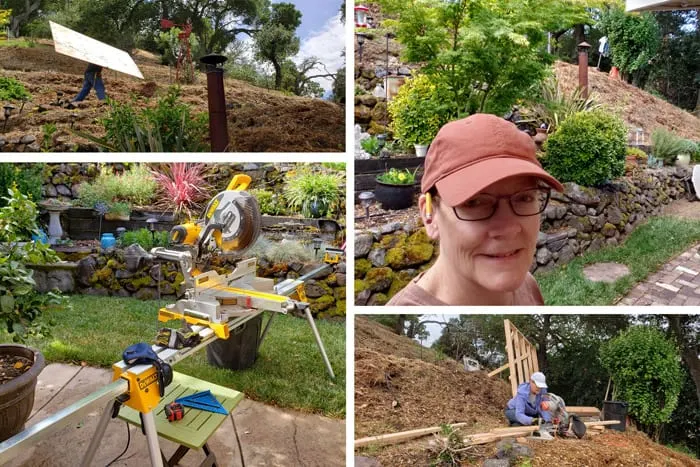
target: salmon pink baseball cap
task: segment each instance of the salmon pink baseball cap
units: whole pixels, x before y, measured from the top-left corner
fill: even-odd
[[[527,133],[521,131],[512,123],[494,115],[486,114],[475,114],[469,117],[451,122],[442,127],[433,141],[426,157],[421,185],[421,192],[426,193],[434,186],[449,206],[456,206],[466,201],[490,185],[506,178],[518,175],[532,176],[538,178],[557,191],[563,191],[563,185],[543,169],[536,156],[536,145]]]

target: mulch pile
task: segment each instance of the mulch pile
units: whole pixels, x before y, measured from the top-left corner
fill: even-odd
[[[342,152],[345,148],[345,124],[344,109],[339,105],[318,99],[309,99],[255,87],[244,82],[225,78],[226,101],[228,106],[229,130],[232,152]],[[32,133],[41,141],[42,125],[55,123],[60,131],[68,131],[72,118],[72,114],[76,114],[74,129],[102,137],[103,129],[98,120],[106,115],[107,107],[97,101],[93,92],[78,109],[71,110],[49,105],[57,100],[57,91],[64,92],[63,100],[69,100],[76,95],[82,86],[85,63],[56,53],[52,46],[39,44],[32,48],[0,47],[0,69],[3,75],[12,77],[22,82],[33,97],[31,102],[27,103],[21,116],[14,114],[8,123],[8,130],[2,137],[10,138]],[[160,65],[157,57],[141,52],[136,55],[135,60],[144,76],[143,80],[110,70],[103,70],[107,96],[120,102],[131,102],[132,97],[138,99],[134,106],[139,109],[155,105],[153,97],[165,93],[176,73],[167,66]],[[194,114],[208,111],[206,76],[198,72],[195,85],[181,85],[181,100],[191,106]],[[88,143],[70,134],[62,138],[70,143],[77,142]],[[49,108],[44,112],[36,111],[40,104]]]
[[[510,388],[507,382],[497,377],[490,378],[483,372],[466,372],[462,365],[452,359],[441,357],[431,349],[422,348],[414,340],[394,334],[391,330],[372,320],[358,315],[355,320],[355,439],[359,438],[439,425],[445,423],[466,422],[470,424],[458,431],[460,435],[473,434],[507,426],[502,410],[510,396]],[[625,433],[607,430],[596,436],[588,435],[582,439],[559,439],[552,441],[525,441],[535,451],[530,464],[534,467],[577,467],[662,466],[683,467],[700,466],[699,461],[655,443],[644,434],[628,427]],[[436,459],[436,447],[441,445],[434,435],[396,445],[380,447],[372,446],[356,450],[356,455],[375,458],[384,466],[416,466],[431,465]],[[470,448],[462,465],[479,465],[496,453],[496,442]]]
[[[609,79],[607,73],[599,72],[593,67],[589,67],[588,74],[589,88],[594,94],[595,100],[614,110],[626,123],[630,128],[642,128],[649,135],[656,127],[663,127],[685,138],[700,139],[700,119],[690,113],[623,81]],[[578,66],[562,62],[555,62],[555,72],[560,85],[565,92],[570,93],[578,86]]]

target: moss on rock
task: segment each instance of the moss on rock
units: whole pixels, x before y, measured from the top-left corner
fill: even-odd
[[[431,260],[434,250],[434,246],[430,243],[418,243],[407,245],[406,249],[404,266],[412,266],[425,263]]]
[[[432,241],[428,235],[424,226],[410,236],[407,241],[408,244],[413,244],[432,243]]]
[[[393,269],[399,269],[403,266],[405,259],[405,253],[404,249],[400,247],[396,247],[388,250],[385,257],[386,264]]]
[[[336,299],[337,300],[341,300],[346,298],[346,288],[347,287],[343,286],[342,287],[338,287],[334,289],[334,295]]]
[[[394,276],[394,272],[388,267],[384,267],[382,268],[373,268],[368,271],[365,277],[365,281],[367,284],[367,288],[374,292],[386,291],[390,286]]]
[[[358,294],[362,292],[368,288],[368,285],[364,280],[356,279],[354,281],[354,290],[355,296],[360,295]]]
[[[363,278],[366,274],[372,267],[371,263],[367,258],[363,258],[356,259],[354,269],[356,278]]]
[[[313,313],[316,313],[324,311],[331,307],[335,303],[335,299],[329,295],[324,295],[310,302],[310,308]]]
[[[389,249],[393,248],[402,247],[406,244],[407,238],[407,234],[404,232],[398,232],[388,235],[384,235],[381,239],[379,243],[382,248]]]

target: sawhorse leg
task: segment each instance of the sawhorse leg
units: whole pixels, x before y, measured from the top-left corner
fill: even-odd
[[[163,467],[163,460],[160,450],[153,411],[142,415],[143,425],[147,440],[152,467]],[[109,421],[110,421],[114,405],[114,401],[110,401],[104,409],[97,428],[81,464],[82,467],[87,467],[91,465],[98,446],[102,441]]]
[[[172,456],[166,462],[166,466],[171,467],[176,466],[183,457],[189,452],[190,448],[180,445]],[[206,457],[199,467],[216,467],[216,459],[214,454],[210,450],[207,444],[205,443],[202,448],[206,456]]]
[[[320,336],[317,329],[312,315],[310,309],[310,307],[306,307],[304,311],[306,316],[314,335],[317,344],[324,360],[326,367],[331,379],[335,379],[335,376],[324,347]]]

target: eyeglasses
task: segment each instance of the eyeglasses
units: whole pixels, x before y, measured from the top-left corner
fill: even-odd
[[[464,203],[452,208],[457,218],[464,221],[476,221],[489,219],[493,216],[498,208],[500,199],[508,199],[510,205],[514,213],[519,216],[525,217],[539,214],[544,211],[548,203],[550,192],[548,188],[539,187],[518,192],[514,194],[506,196],[495,196],[487,194],[479,194],[471,198]]]

